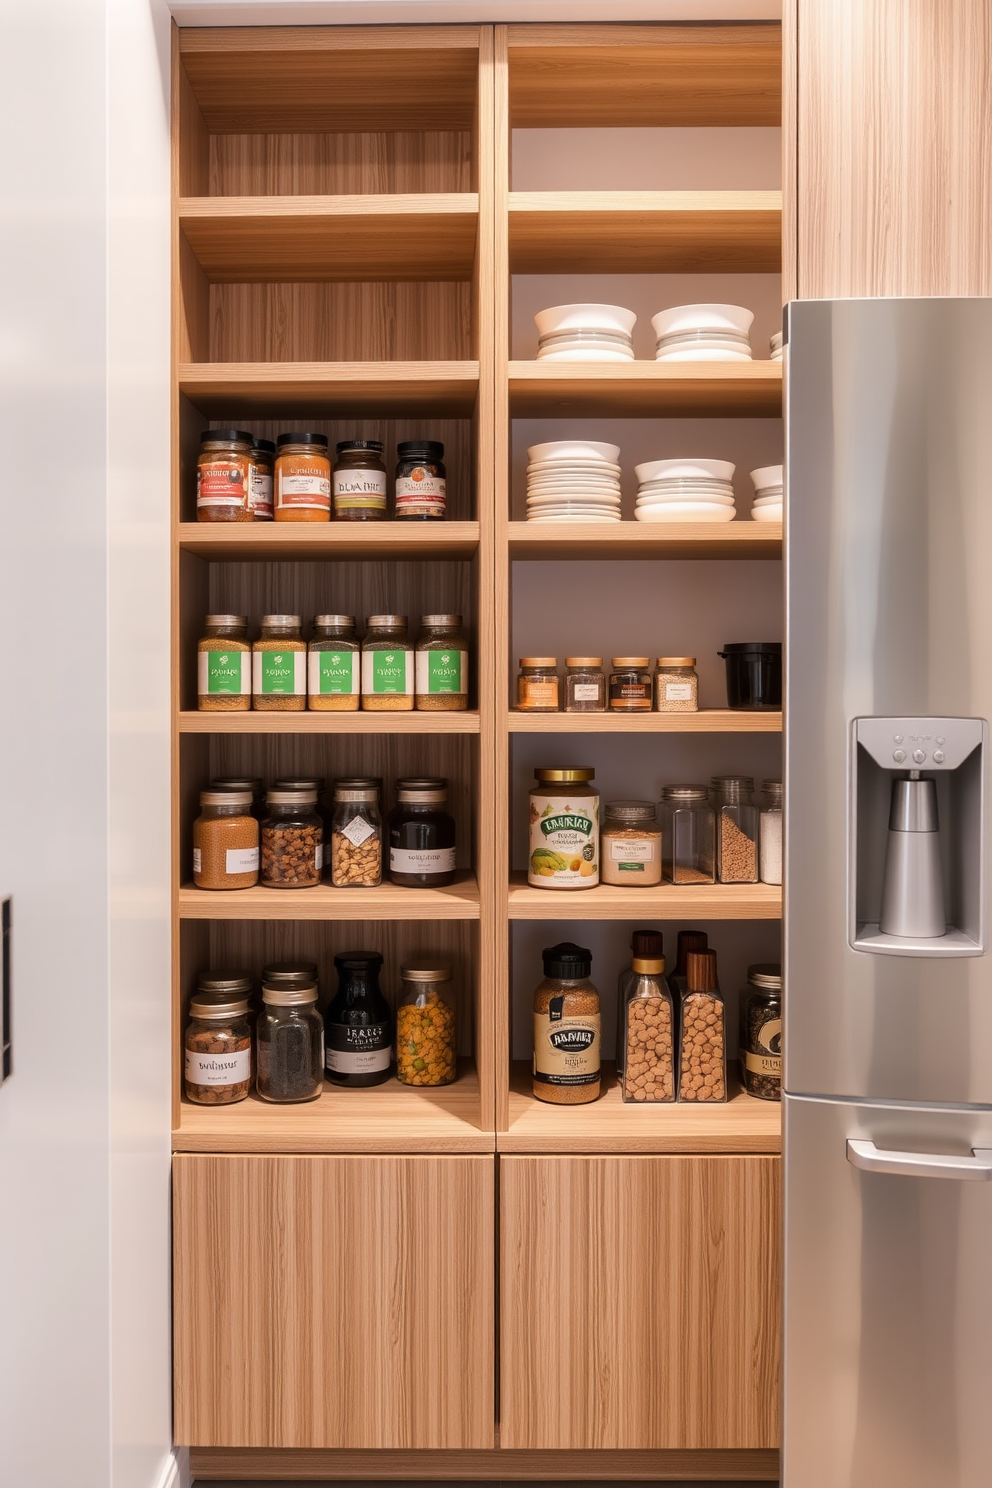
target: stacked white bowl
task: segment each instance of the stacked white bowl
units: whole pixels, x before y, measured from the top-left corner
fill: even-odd
[[[564,361],[596,361],[625,362],[634,360],[631,332],[636,321],[635,313],[618,306],[590,304],[574,304],[551,307],[534,316],[539,338],[537,358]]]
[[[757,468],[749,473],[755,489],[755,499],[752,507],[751,516],[754,521],[780,522],[783,520],[783,465]]]
[[[703,459],[665,459],[635,466],[639,487],[635,508],[635,520],[646,522],[677,522],[692,523],[733,521],[736,512],[732,481],[736,466],[731,462]]]
[[[782,362],[783,358],[783,332],[779,331],[770,338],[770,360]]]
[[[527,492],[527,517],[528,521],[559,522],[620,521],[621,515],[619,447],[611,444],[579,440],[567,440],[536,445],[528,449]]]
[[[657,339],[656,360],[668,362],[694,361],[739,362],[752,360],[749,333],[754,317],[752,312],[744,307],[718,304],[697,304],[668,308],[651,317]]]

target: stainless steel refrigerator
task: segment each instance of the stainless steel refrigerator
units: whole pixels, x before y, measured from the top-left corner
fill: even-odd
[[[992,1481],[992,961],[988,955],[989,727],[992,711],[992,299],[802,301],[789,307],[787,330],[787,819],[784,1102],[786,1183],[784,1488],[990,1488]]]

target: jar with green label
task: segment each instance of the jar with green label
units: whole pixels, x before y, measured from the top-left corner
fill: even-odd
[[[360,706],[360,645],[355,636],[355,621],[353,616],[328,614],[315,616],[308,654],[308,705],[311,710],[332,711],[357,711]]]
[[[249,711],[251,706],[251,646],[247,639],[247,617],[236,615],[207,615],[205,619],[205,633],[198,646],[198,666],[197,683],[198,709],[206,711]]]
[[[468,708],[468,644],[462,625],[462,616],[453,614],[424,615],[421,620],[422,632],[417,644],[415,660],[416,688],[415,700],[417,710],[438,711],[460,711]]]
[[[599,793],[590,783],[596,774],[592,768],[535,770],[537,783],[530,792],[529,813],[530,824],[529,843],[528,883],[537,887],[560,890],[590,889],[599,883]]]
[[[305,711],[307,703],[307,647],[301,636],[301,616],[281,614],[262,616],[260,637],[253,645],[252,668],[252,702],[255,710],[276,711]]]
[[[408,639],[407,617],[399,615],[373,615],[368,618],[368,630],[362,645],[362,710],[411,711],[414,706],[414,651]]]

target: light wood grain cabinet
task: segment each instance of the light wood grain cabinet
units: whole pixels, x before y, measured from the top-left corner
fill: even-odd
[[[494,1444],[494,1165],[492,1157],[345,1157],[178,1155],[174,1162],[175,1272],[176,1440],[196,1446],[450,1449],[491,1448]]]
[[[775,1447],[778,1441],[780,1270],[779,1159],[772,1157],[513,1157],[500,1159],[501,1257],[501,1447],[525,1449],[747,1449]]]

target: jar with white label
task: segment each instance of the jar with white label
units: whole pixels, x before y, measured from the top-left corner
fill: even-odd
[[[374,786],[362,785],[357,786],[336,782],[334,789],[334,806],[330,842],[332,885],[339,888],[367,888],[379,886],[381,880],[382,852],[382,826],[378,803],[378,791]]]
[[[654,803],[647,801],[619,801],[606,803],[601,838],[600,878],[602,882],[628,888],[653,886],[661,883],[661,832]]]
[[[197,660],[197,704],[200,711],[249,711],[251,706],[251,646],[247,639],[247,617],[238,615],[206,615],[204,628],[206,634],[199,640]]]
[[[414,706],[414,650],[408,639],[407,617],[403,615],[371,615],[367,622],[368,630],[362,645],[362,710],[367,711],[412,711]]]
[[[252,667],[252,703],[255,711],[305,711],[307,704],[307,646],[301,636],[301,619],[299,615],[278,614],[262,616],[260,637],[253,644]]]
[[[397,447],[398,461],[395,480],[395,515],[397,520],[443,520],[446,514],[446,474],[443,443],[426,440],[400,442]]]
[[[326,1077],[331,1084],[351,1088],[359,1088],[379,1085],[389,1078],[392,1059],[392,1019],[389,1005],[379,987],[379,973],[384,960],[380,953],[357,952],[335,955],[334,962],[338,977],[338,989],[326,1011],[324,1021]]]
[[[382,441],[354,439],[337,443],[332,482],[334,515],[338,520],[353,521],[385,520],[386,515],[387,475],[383,457],[384,447]]]
[[[310,432],[279,434],[275,464],[275,521],[326,522],[330,520],[331,493],[331,469],[326,435]]]
[[[564,709],[565,713],[602,712],[606,711],[606,678],[601,657],[567,657],[564,683],[565,699]]]
[[[287,985],[263,981],[262,1006],[256,1029],[257,1093],[262,1099],[275,1103],[300,1103],[318,1099],[323,1090],[324,1056],[324,1024],[317,1007],[318,985]]]
[[[532,1088],[535,1098],[553,1104],[582,1104],[597,1100],[601,1089],[601,1011],[599,994],[591,979],[591,951],[570,942],[564,942],[543,951],[544,978],[535,989],[533,1008],[533,1043]]]
[[[698,679],[694,657],[659,657],[657,661],[656,684],[656,708],[661,713],[681,713],[698,711]]]
[[[454,614],[423,615],[421,621],[422,631],[416,647],[415,658],[416,693],[414,699],[418,711],[462,711],[468,708],[468,641],[462,626],[462,616]]]
[[[249,503],[250,459],[254,436],[246,431],[231,429],[205,430],[200,437],[201,447],[197,463],[196,514],[197,522],[251,522],[253,518]]]
[[[455,876],[456,848],[456,831],[454,819],[443,809],[448,795],[446,779],[431,778],[405,778],[397,781],[397,804],[389,816],[389,878],[392,883],[413,888],[439,888],[452,883]]]
[[[208,790],[200,793],[200,814],[193,824],[192,837],[193,881],[197,888],[212,890],[242,889],[253,887],[259,879],[259,823],[251,813],[252,797],[249,791]]]
[[[187,1099],[197,1104],[229,1104],[245,1099],[250,1091],[252,1073],[251,1038],[248,1016],[248,993],[232,986],[231,990],[196,993],[190,1001],[189,1019],[184,1038],[184,1091]]]
[[[355,636],[355,620],[353,616],[329,614],[315,616],[308,651],[308,708],[314,711],[358,711],[360,704],[361,647]]]
[[[274,518],[273,488],[274,476],[275,442],[262,438],[255,438],[250,455],[249,472],[249,506],[254,521],[268,521]]]
[[[529,838],[528,883],[536,887],[559,890],[580,890],[596,886],[599,881],[600,834],[599,829],[599,792],[590,784],[596,772],[588,768],[573,769],[535,769],[537,784],[531,789],[529,801]]]

